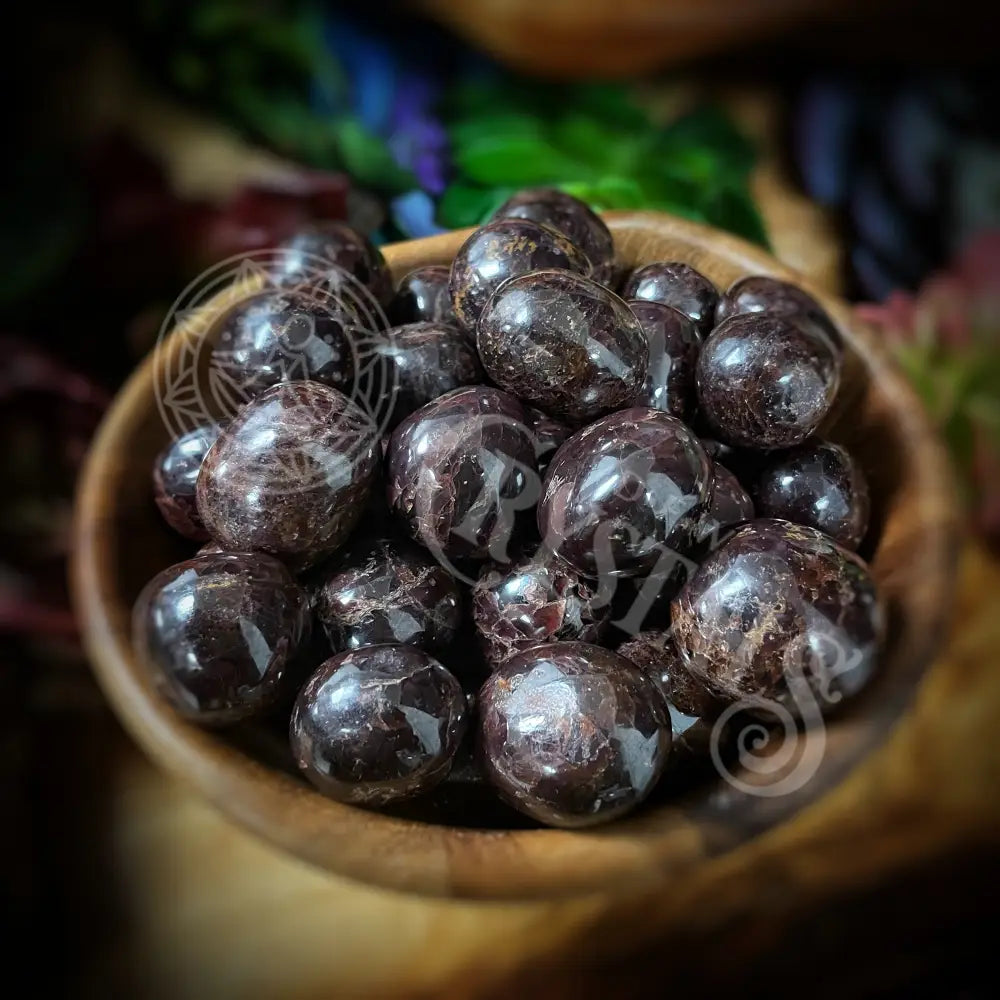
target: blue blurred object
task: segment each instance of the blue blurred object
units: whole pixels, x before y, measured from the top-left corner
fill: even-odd
[[[913,289],[977,233],[1000,223],[1000,119],[996,89],[955,75],[898,76],[893,78],[825,73],[800,87],[792,116],[792,149],[806,192],[819,201],[843,211],[856,295],[879,302],[894,288]]]

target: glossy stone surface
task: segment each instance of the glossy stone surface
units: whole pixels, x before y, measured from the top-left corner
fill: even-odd
[[[557,189],[549,188],[534,188],[520,191],[496,210],[491,219],[515,218],[528,219],[548,226],[564,234],[584,252],[591,264],[595,279],[608,284],[614,272],[615,254],[612,235],[604,222],[585,202]]]
[[[525,411],[528,418],[528,424],[534,437],[535,449],[539,475],[543,476],[551,459],[559,447],[572,435],[573,431],[569,426],[556,420],[537,408],[526,406]]]
[[[407,417],[392,434],[387,453],[387,498],[391,508],[415,538],[439,560],[491,558],[501,562],[509,561],[519,519],[529,515],[537,500],[539,491],[534,442],[523,406],[511,395],[493,387],[477,386],[451,391]]]
[[[648,366],[643,386],[633,400],[633,405],[649,407],[667,412],[685,421],[693,412],[695,368],[701,344],[701,337],[692,321],[675,308],[651,301],[631,300],[628,304],[639,322],[648,343]]]
[[[818,529],[848,549],[856,549],[867,531],[870,504],[867,481],[857,463],[843,447],[818,439],[788,451],[771,455],[758,470],[750,484],[758,514],[763,517],[783,519]]]
[[[797,286],[773,277],[758,275],[737,280],[719,300],[716,310],[716,324],[720,323],[735,315],[769,313],[814,324],[839,347],[842,343],[842,338],[837,328],[827,313],[812,296]]]
[[[714,324],[719,292],[710,280],[694,268],[682,262],[653,262],[637,268],[627,277],[622,289],[622,298],[653,301],[674,307],[692,320],[700,334],[706,335]]]
[[[389,308],[389,319],[392,324],[401,325],[418,322],[448,323],[458,324],[452,305],[449,287],[450,267],[443,265],[428,265],[411,271],[401,279]]]
[[[557,642],[513,655],[492,674],[480,692],[479,746],[488,779],[509,804],[544,824],[569,828],[590,826],[620,817],[635,808],[651,792],[668,761],[672,736],[666,702],[656,685],[625,658],[609,650],[580,642]]]
[[[281,682],[290,662],[309,639],[311,620],[307,597],[283,564],[264,554],[221,553],[201,555],[163,570],[146,585],[133,611],[133,639],[137,655],[151,669],[157,688],[184,717],[200,723],[223,725],[258,715],[275,705],[281,693]]]
[[[281,383],[308,380],[320,382],[352,395],[358,372],[374,334],[365,327],[361,316],[334,298],[295,288],[265,291],[239,305],[227,315],[219,330],[212,350],[210,375],[214,393],[235,411],[242,404],[271,386]]]
[[[386,429],[392,429],[406,416],[447,392],[465,385],[481,384],[484,380],[484,374],[474,345],[456,326],[438,322],[419,322],[391,329],[373,346],[373,354],[385,362],[386,384],[391,394],[391,411],[385,422]]]
[[[509,279],[492,297],[480,314],[477,330],[477,347],[485,370],[496,384],[561,420],[578,425],[632,402],[645,380],[649,350],[640,324],[625,302],[592,279],[562,270],[541,270]]]
[[[446,646],[454,640],[462,619],[462,598],[457,584],[447,571],[415,546],[383,538],[373,541],[362,538],[357,545],[352,543],[318,588],[315,604],[317,618],[325,629],[333,649],[339,651],[382,643],[405,643],[431,650]]]
[[[306,227],[282,245],[280,258],[274,269],[275,278],[282,283],[321,284],[338,292],[347,300],[354,301],[363,312],[369,313],[376,302],[382,307],[388,305],[393,293],[391,274],[382,253],[369,238],[344,222],[329,220]],[[364,303],[365,291],[373,298]]]
[[[220,425],[212,424],[195,428],[170,442],[155,458],[152,475],[154,499],[164,519],[175,531],[194,541],[206,541],[209,536],[197,512],[195,489],[198,475],[205,455],[214,443],[220,432]]]
[[[420,795],[446,778],[466,727],[466,700],[458,681],[430,655],[414,646],[385,644],[340,653],[323,663],[297,697],[290,724],[291,746],[299,767],[320,792],[340,801],[375,806]]]
[[[341,392],[313,381],[274,385],[246,406],[221,434],[202,466],[197,486],[198,512],[213,538],[229,550],[270,552],[297,569],[314,564],[343,543],[363,512],[377,472],[377,441],[374,423]]]
[[[699,529],[699,542],[712,548],[716,547],[725,529],[733,525],[752,520],[755,516],[755,506],[750,496],[733,473],[716,461],[713,465],[713,483],[712,498],[708,508],[703,516]]]
[[[721,698],[759,706],[770,699],[806,715],[823,711],[864,687],[876,668],[884,614],[869,570],[859,558],[814,529],[774,519],[760,519],[740,528],[704,560],[672,606],[673,632],[677,646],[693,674]]]
[[[612,647],[615,637],[631,638],[645,630],[668,628],[670,623],[670,605],[697,566],[691,558],[678,552],[667,550],[662,553],[653,570],[647,574],[631,578],[601,579],[604,587],[614,587],[612,622]]]
[[[696,371],[697,396],[702,415],[713,436],[728,444],[761,449],[780,449],[800,444],[810,437],[830,410],[839,387],[840,365],[838,356],[826,338],[816,336],[791,321],[776,315],[736,315],[715,329],[702,346]]]
[[[542,552],[507,569],[488,568],[484,570],[472,591],[472,613],[482,647],[490,665],[496,667],[511,654],[541,643],[572,639],[597,644],[606,632],[611,613],[610,599],[598,597],[597,588],[547,553]]]
[[[691,756],[702,755],[709,750],[713,724],[727,704],[711,693],[706,686],[692,675],[677,651],[670,633],[665,631],[649,631],[641,633],[619,646],[618,653],[628,659],[658,685],[669,705],[673,742],[673,757],[682,754]]]
[[[451,265],[449,285],[453,309],[460,325],[470,333],[474,332],[479,316],[493,292],[507,279],[541,269],[564,269],[581,274],[590,274],[590,263],[583,252],[563,234],[527,219],[500,219],[477,229],[460,248]]]
[[[538,513],[538,526],[546,545],[580,573],[590,577],[647,575],[672,556],[672,549],[685,550],[693,541],[700,518],[711,496],[711,463],[696,436],[681,421],[661,411],[634,407],[602,418],[570,438],[557,452],[548,469]]]

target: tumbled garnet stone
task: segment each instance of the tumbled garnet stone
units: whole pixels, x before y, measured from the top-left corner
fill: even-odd
[[[296,761],[309,780],[325,794],[340,801],[376,806],[425,793],[446,778],[466,728],[466,699],[456,678],[424,651],[409,645],[385,644],[343,652],[324,662],[301,690],[291,716],[290,737]]]
[[[839,385],[840,361],[828,338],[813,334],[790,319],[768,314],[748,314],[733,317],[716,328],[703,344],[696,371],[697,395],[702,417],[713,436],[728,444],[759,449],[780,449],[800,444],[813,434],[832,406]]]
[[[763,517],[778,518],[810,526],[824,532],[849,549],[856,549],[866,533],[870,507],[867,481],[857,463],[843,447],[829,442],[816,440],[788,451],[771,454],[757,470],[750,484],[758,514]]]
[[[384,424],[390,430],[406,416],[445,393],[462,386],[480,384],[484,381],[484,373],[474,345],[456,326],[438,322],[417,322],[393,328],[373,344],[372,352],[385,366],[385,393],[391,403],[391,410]]]
[[[447,323],[458,324],[452,305],[449,287],[450,267],[443,265],[428,265],[412,270],[401,279],[389,308],[389,319],[392,324],[399,325],[421,322]]]
[[[667,412],[685,421],[693,414],[695,399],[695,368],[701,344],[701,337],[692,321],[675,308],[652,301],[632,300],[628,304],[638,320],[647,340],[648,358],[646,377],[642,387],[633,400],[634,406],[646,406]]]
[[[492,296],[480,315],[477,328],[477,346],[485,370],[496,384],[560,420],[578,425],[633,402],[646,376],[649,352],[646,338],[636,317],[623,300],[590,278],[560,270],[543,270],[512,278]]]
[[[682,262],[653,262],[639,267],[628,276],[622,290],[622,296],[627,299],[647,300],[674,307],[692,320],[700,334],[707,334],[714,324],[718,293],[713,283],[696,269]]]
[[[447,571],[414,545],[382,538],[375,540],[362,539],[350,545],[343,557],[336,560],[336,567],[326,574],[317,592],[316,615],[324,627],[334,650],[342,650],[382,643],[406,643],[432,650],[450,645],[462,621],[462,600],[458,585]]]
[[[460,324],[468,331],[474,331],[480,314],[492,294],[507,279],[541,269],[560,268],[583,274],[590,274],[590,263],[582,251],[563,234],[527,219],[500,219],[477,229],[460,248],[452,263],[449,284],[454,312]]]
[[[864,562],[817,530],[780,520],[760,519],[739,528],[705,559],[674,602],[671,612],[675,642],[691,671],[717,695],[729,701],[745,701],[749,708],[778,700],[806,715],[820,713],[864,687],[876,668],[884,616],[877,589]]]
[[[387,497],[391,508],[406,526],[412,537],[423,544],[439,560],[491,558],[503,562],[511,561],[520,519],[530,516],[539,493],[534,443],[523,406],[511,395],[493,387],[477,386],[453,391],[429,403],[406,418],[392,434],[387,453]]]
[[[219,435],[221,428],[216,424],[197,427],[175,439],[162,450],[154,461],[153,472],[154,499],[164,519],[175,531],[194,541],[205,541],[209,536],[197,512],[196,495],[197,479],[204,457]]]
[[[593,643],[599,642],[607,629],[611,611],[610,600],[599,598],[596,587],[581,578],[574,571],[544,551],[507,569],[489,567],[483,571],[472,592],[472,613],[483,649],[491,666],[497,666],[510,654],[544,642],[560,640],[578,640]]]
[[[694,542],[700,519],[711,497],[712,465],[695,434],[680,421],[661,411],[645,408],[621,410],[595,422],[569,439],[557,452],[548,469],[538,513],[538,526],[545,544],[579,572],[589,577],[646,575],[671,558],[674,549],[683,551]]]
[[[374,422],[341,392],[313,381],[274,385],[246,406],[222,433],[203,464],[197,486],[198,512],[213,538],[228,550],[270,552],[297,569],[316,563],[343,543],[363,512],[377,472],[377,440]]]
[[[282,563],[264,554],[218,553],[201,555],[163,570],[147,584],[136,604],[133,616],[133,636],[138,655],[152,670],[157,688],[183,716],[201,723],[223,724],[258,715],[272,707],[281,695],[281,682],[290,662],[309,638],[311,621],[307,596]]]
[[[608,284],[614,272],[615,253],[612,235],[604,222],[585,202],[557,189],[547,188],[534,188],[520,191],[497,209],[492,216],[494,220],[504,218],[523,218],[547,225],[567,236],[588,257],[596,279]]]
[[[488,779],[508,803],[542,823],[569,828],[588,826],[620,817],[638,805],[654,787],[668,760],[672,740],[667,705],[659,688],[627,659],[607,649],[581,642],[559,642],[535,647],[511,656],[488,678],[479,695],[480,751]]]

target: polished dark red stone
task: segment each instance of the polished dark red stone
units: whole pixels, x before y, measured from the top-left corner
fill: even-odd
[[[625,302],[591,278],[561,270],[540,270],[509,279],[492,297],[481,312],[477,327],[477,346],[485,370],[495,384],[561,420],[578,426],[634,400],[646,376],[649,349],[640,324]]]
[[[634,406],[646,406],[667,412],[685,421],[693,412],[695,368],[701,345],[701,337],[692,321],[676,308],[652,301],[632,300],[628,303],[643,329],[648,345],[648,366],[643,386],[633,400]]]
[[[597,594],[597,588],[547,553],[541,552],[504,570],[490,566],[482,572],[472,592],[472,613],[482,647],[491,666],[497,666],[511,654],[541,643],[563,640],[578,640],[591,643],[598,643],[606,633],[611,613],[610,598]]]
[[[574,435],[557,452],[548,469],[538,513],[538,528],[546,545],[579,572],[590,577],[647,575],[671,557],[674,549],[683,551],[694,542],[699,521],[711,497],[711,463],[696,436],[678,419],[655,409],[631,408],[607,416]]]
[[[214,392],[232,411],[267,388],[280,383],[308,380],[320,382],[354,396],[358,372],[365,361],[374,335],[361,316],[335,297],[304,288],[268,289],[234,308],[226,317],[218,331],[212,351],[210,376]]]
[[[750,484],[758,514],[763,517],[778,518],[813,527],[829,535],[846,548],[856,549],[866,533],[870,506],[868,484],[858,464],[844,448],[830,442],[816,440],[789,451],[771,454],[758,469]]]
[[[452,305],[449,287],[450,267],[443,265],[428,265],[409,272],[399,283],[389,309],[389,319],[395,326],[418,322],[448,323],[458,324]]]
[[[133,615],[133,639],[138,658],[151,669],[156,687],[184,717],[205,724],[227,724],[261,714],[278,703],[283,677],[293,658],[309,639],[311,620],[308,598],[284,565],[266,554],[218,553],[198,556],[165,569],[149,582],[137,601]]]
[[[281,246],[279,258],[274,267],[274,279],[281,283],[328,287],[346,300],[356,302],[365,314],[373,313],[375,305],[386,307],[393,294],[391,274],[382,253],[368,237],[344,222],[329,220],[306,227]],[[373,298],[365,303],[365,291]]]
[[[716,547],[726,529],[734,525],[753,520],[756,512],[752,499],[732,472],[716,461],[713,465],[713,483],[712,498],[699,527],[699,542],[701,546]]]
[[[198,512],[213,538],[230,551],[269,551],[297,569],[315,563],[341,545],[363,513],[377,472],[377,437],[373,421],[338,390],[313,382],[297,382],[271,387],[246,406],[222,433],[203,464],[197,486]]]
[[[205,455],[217,439],[221,428],[216,423],[195,428],[170,442],[158,455],[153,465],[153,488],[155,501],[164,519],[175,531],[194,541],[206,541],[209,536],[197,512],[196,497],[197,478]]]
[[[573,433],[573,429],[567,425],[556,420],[537,408],[526,406],[525,410],[534,439],[539,476],[543,476],[551,459],[557,450]]]
[[[460,248],[452,263],[449,282],[453,308],[460,325],[468,331],[474,331],[480,314],[494,291],[507,279],[541,269],[563,269],[582,274],[590,274],[590,263],[583,252],[563,234],[527,219],[500,219],[477,229]]]
[[[622,644],[617,652],[628,659],[657,684],[669,704],[674,756],[680,753],[693,756],[702,755],[709,749],[713,725],[726,706],[726,702],[719,699],[703,683],[693,676],[678,653],[669,631],[647,631],[639,634]]]
[[[797,286],[773,277],[759,275],[742,278],[734,282],[720,299],[716,309],[716,323],[718,324],[735,315],[769,313],[815,325],[839,347],[842,343],[842,336],[827,313],[812,296]]]
[[[528,219],[548,226],[564,234],[584,252],[591,264],[594,278],[606,284],[611,281],[615,267],[615,253],[612,235],[604,222],[585,202],[557,189],[549,188],[534,188],[521,191],[509,199],[495,211],[491,219],[514,218]]]
[[[407,643],[431,650],[448,646],[454,640],[462,619],[462,597],[456,582],[446,570],[415,546],[383,538],[378,540],[361,539],[358,544],[352,543],[319,585],[315,602],[316,616],[325,629],[334,650],[343,650],[381,643]]]
[[[710,280],[690,265],[680,262],[654,262],[637,267],[627,278],[622,289],[622,298],[653,301],[674,307],[693,321],[699,333],[706,335],[713,325],[718,298],[718,291]]]
[[[390,329],[373,347],[373,355],[384,362],[386,393],[392,408],[384,424],[390,430],[406,416],[445,393],[462,386],[480,384],[484,381],[484,373],[474,345],[456,326],[437,322],[418,322]]]
[[[831,408],[839,385],[840,361],[828,338],[815,335],[792,321],[772,314],[750,314],[733,317],[716,328],[706,340],[700,353],[696,373],[697,393],[701,414],[712,435],[727,444],[760,449],[780,449],[800,444],[813,434]]]
[[[805,715],[819,713],[863,688],[875,671],[885,615],[868,568],[858,557],[815,529],[778,520],[758,519],[738,529],[706,558],[672,605],[673,637],[691,672],[721,698],[755,707],[777,700]]]
[[[412,536],[441,560],[466,559],[510,561],[519,520],[530,513],[538,499],[539,490],[534,443],[523,406],[511,395],[493,387],[477,386],[451,391],[407,417],[392,434],[387,455],[387,497],[391,508],[401,519]]]
[[[671,733],[666,702],[659,688],[627,659],[607,649],[581,642],[560,642],[538,646],[510,657],[488,678],[479,695],[479,746],[487,777],[509,804],[544,824],[569,828],[590,826],[620,817],[635,808],[650,793],[664,770],[670,753]]]
[[[446,779],[467,725],[466,699],[456,678],[427,653],[411,645],[385,644],[343,652],[326,661],[307,682],[298,696],[291,718],[290,735],[293,753],[302,772],[321,792],[339,801],[376,806],[420,795]]]

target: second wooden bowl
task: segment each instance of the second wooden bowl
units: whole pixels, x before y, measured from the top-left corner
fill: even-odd
[[[157,403],[155,358],[147,359],[120,393],[95,439],[77,494],[72,586],[88,652],[104,690],[131,735],[162,766],[193,785],[236,821],[312,863],[347,876],[400,890],[478,898],[542,897],[649,885],[779,824],[822,795],[882,739],[905,706],[943,636],[952,590],[957,530],[949,466],[915,396],[885,350],[842,303],[830,299],[762,251],[725,234],[658,214],[621,213],[608,216],[622,259],[630,265],[664,258],[689,261],[721,286],[752,272],[797,281],[816,295],[843,329],[847,345],[845,378],[827,434],[857,455],[870,479],[874,515],[865,553],[889,606],[889,628],[880,676],[860,700],[828,723],[815,772],[779,796],[719,779],[674,801],[648,805],[632,817],[596,830],[577,832],[543,829],[482,829],[437,825],[361,810],[323,798],[296,773],[277,736],[207,731],[184,722],[158,697],[130,642],[130,609],[142,585],[161,568],[191,553],[163,525],[150,497],[150,463],[169,437]],[[417,265],[448,262],[467,234],[458,232],[386,248],[386,255],[397,278]],[[165,342],[167,359],[186,349],[180,331]],[[223,291],[214,303],[221,308],[234,293]]]

